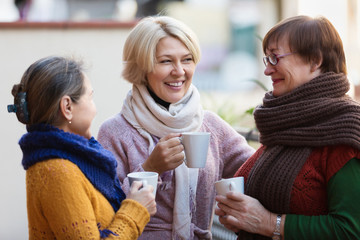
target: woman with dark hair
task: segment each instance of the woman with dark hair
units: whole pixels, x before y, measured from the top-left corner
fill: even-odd
[[[256,108],[254,115],[257,127],[260,133],[260,141],[262,145],[253,156],[240,167],[235,176],[245,176],[245,195],[231,192],[225,197],[217,195],[218,207],[215,213],[220,216],[220,222],[233,231],[239,233],[239,239],[323,239],[360,239],[360,178],[360,105],[348,96],[349,84],[346,74],[345,56],[341,39],[333,25],[324,17],[314,18],[303,16],[296,16],[282,21],[272,28],[266,35],[263,41],[265,75],[270,76],[273,83],[273,90],[265,95],[262,105]]]
[[[28,133],[23,135],[19,143],[23,153],[22,164],[26,171],[26,181],[29,239],[98,239],[108,237],[112,239],[137,239],[150,219],[150,215],[154,215],[156,211],[156,205],[152,187],[149,185],[139,190],[141,182],[133,182],[127,199],[116,175],[116,159],[111,153],[103,148],[92,136],[90,132],[91,123],[96,113],[96,108],[92,99],[93,91],[90,81],[83,71],[81,63],[74,60],[60,57],[48,57],[39,60],[32,64],[25,72],[19,84],[14,85],[12,92],[14,99],[14,104],[8,106],[9,112],[15,112],[20,122],[26,124]]]

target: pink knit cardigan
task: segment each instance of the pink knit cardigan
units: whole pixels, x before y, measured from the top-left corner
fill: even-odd
[[[204,169],[200,169],[196,197],[196,215],[192,216],[191,233],[192,239],[211,239],[210,229],[212,220],[212,215],[215,201],[214,200],[215,195],[214,182],[222,178],[229,178],[233,176],[238,168],[254,153],[254,149],[249,146],[244,138],[240,135],[228,124],[215,114],[209,111],[205,111],[204,119],[200,131],[211,132],[210,144],[206,166]],[[118,164],[117,172],[121,182],[124,192],[128,194],[129,188],[129,183],[126,175],[130,172],[145,171],[141,166],[148,157],[148,142],[123,118],[121,114],[117,114],[103,123],[98,134],[98,141],[106,148],[113,152],[117,158]],[[157,207],[157,211],[156,215],[152,217],[139,239],[171,239],[175,185],[174,170],[165,172],[161,175],[156,197]],[[160,138],[153,136],[154,141],[156,144]]]

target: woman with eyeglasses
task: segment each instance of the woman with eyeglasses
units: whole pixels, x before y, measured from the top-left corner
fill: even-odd
[[[266,35],[263,41],[265,73],[273,81],[273,90],[265,94],[262,105],[256,108],[254,115],[257,127],[260,133],[261,148],[241,166],[235,176],[245,176],[245,194],[231,192],[225,197],[217,196],[218,206],[215,213],[220,216],[220,222],[238,234],[239,239],[284,239],[288,240],[305,239],[309,240],[314,239],[360,239],[360,170],[360,105],[347,95],[349,88],[344,51],[341,39],[333,25],[324,17],[313,18],[305,16],[296,16],[282,21],[273,27]]]

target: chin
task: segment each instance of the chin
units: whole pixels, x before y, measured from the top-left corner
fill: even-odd
[[[169,96],[166,100],[165,98],[165,101],[172,104],[177,102],[181,100],[182,97],[172,96],[170,98]]]
[[[287,92],[289,92],[284,89],[274,88],[273,91],[273,96],[278,97],[283,95],[287,93]]]
[[[180,101],[182,98],[183,97],[179,98],[173,101],[172,103],[176,103]]]
[[[273,91],[273,95],[274,97],[278,97],[280,95],[278,94],[277,93]]]
[[[90,132],[88,132],[83,134],[82,135],[82,136],[88,139],[90,139],[92,136]]]

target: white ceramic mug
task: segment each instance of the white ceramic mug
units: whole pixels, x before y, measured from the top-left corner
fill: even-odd
[[[182,133],[182,135],[180,139],[184,147],[185,158],[184,159],[185,164],[190,168],[204,168],[206,163],[209,145],[210,139],[210,133],[208,132],[184,132],[186,133]]]
[[[235,178],[223,179],[215,182],[215,187],[217,194],[221,195],[226,196],[227,193],[231,191],[236,192],[244,193],[244,177],[233,177]]]
[[[156,196],[157,185],[158,181],[158,173],[154,172],[133,172],[128,174],[127,175],[127,176],[129,180],[130,186],[132,185],[133,181],[140,181],[143,183],[143,187],[144,187],[149,184],[153,186],[154,190],[153,189],[153,194]]]

